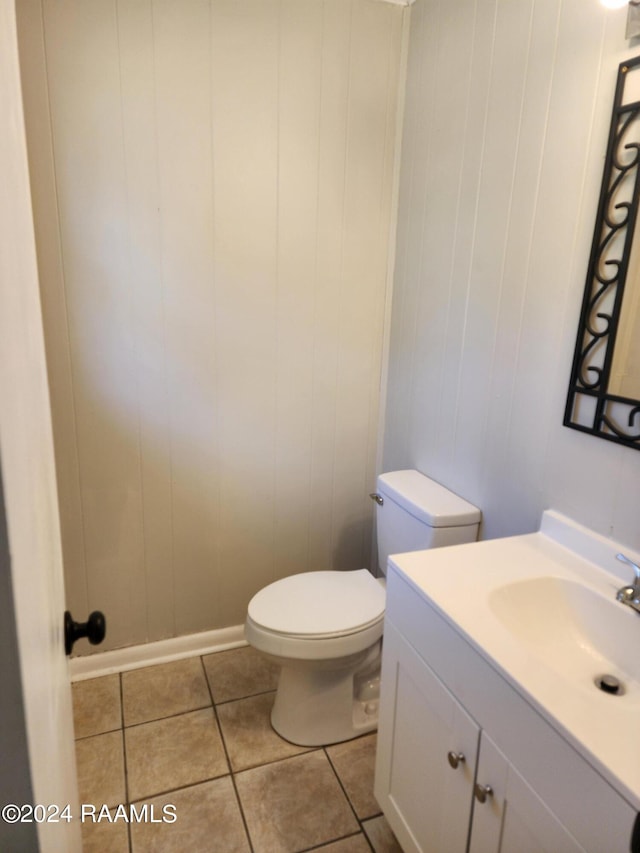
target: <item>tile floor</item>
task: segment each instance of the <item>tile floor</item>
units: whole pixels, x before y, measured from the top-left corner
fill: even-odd
[[[79,682],[73,685],[76,750],[81,802],[111,807],[134,802],[139,814],[143,805],[152,806],[156,822],[83,822],[84,853],[298,853],[312,849],[329,853],[402,853],[373,795],[375,733],[321,749],[297,747],[278,737],[269,722],[278,670],[248,646],[232,650]],[[161,822],[162,808],[172,804],[177,818],[173,823]]]

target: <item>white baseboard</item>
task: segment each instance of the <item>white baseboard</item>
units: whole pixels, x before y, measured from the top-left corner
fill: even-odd
[[[69,662],[70,681],[74,682],[177,660],[199,655],[212,653],[247,645],[244,635],[244,625],[230,627],[189,635],[73,658]]]

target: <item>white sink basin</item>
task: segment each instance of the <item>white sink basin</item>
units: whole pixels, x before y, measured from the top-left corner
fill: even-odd
[[[544,576],[507,583],[491,591],[489,598],[489,607],[517,641],[522,642],[541,663],[557,671],[572,682],[593,691],[595,678],[603,674],[613,674],[623,683],[625,700],[640,698],[640,615],[627,606],[578,581],[560,577]]]

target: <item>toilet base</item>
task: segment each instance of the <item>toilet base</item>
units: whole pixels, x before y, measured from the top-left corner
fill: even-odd
[[[348,740],[377,729],[378,719],[381,643],[377,642],[371,649],[341,661],[315,661],[311,667],[306,660],[304,667],[295,661],[285,660],[282,665],[276,698],[271,716],[272,727],[280,736],[294,744],[304,746],[319,746]]]

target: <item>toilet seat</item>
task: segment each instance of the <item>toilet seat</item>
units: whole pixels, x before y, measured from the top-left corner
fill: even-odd
[[[385,607],[385,593],[382,587],[366,569],[345,572],[327,571],[303,573],[283,578],[264,588],[253,597],[248,606],[248,614],[252,621],[264,629],[292,637],[313,637],[318,638],[344,636],[366,628],[383,618]]]
[[[307,660],[333,659],[359,653],[373,645],[382,636],[385,606],[385,590],[366,569],[346,572],[326,571],[297,574],[274,582],[256,594],[249,604],[245,630],[248,641],[263,652],[292,659]]]

